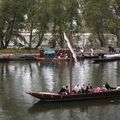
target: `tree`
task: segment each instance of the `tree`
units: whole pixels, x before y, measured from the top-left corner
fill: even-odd
[[[101,47],[104,47],[106,45],[104,35],[105,32],[106,34],[106,30],[105,28],[107,19],[109,15],[109,10],[108,12],[109,5],[106,0],[85,0],[87,1],[82,1],[84,6],[83,13],[83,14],[85,21],[86,25],[89,27],[90,31],[90,32],[95,33],[96,33],[100,42]]]
[[[51,0],[45,0],[41,1],[43,0],[38,0],[39,2],[39,7],[37,8],[39,8],[37,12],[37,22],[38,20],[37,25],[37,31],[36,35],[38,36],[38,42],[36,46],[34,47],[37,48],[42,44],[42,43],[44,39],[44,34],[47,32],[49,32],[50,16],[50,4]]]
[[[117,36],[117,46],[120,47],[120,1],[118,0],[108,0],[109,6],[109,10],[111,13],[111,15],[107,22],[108,24],[106,27],[108,30],[109,31],[113,34]]]
[[[61,48],[64,46],[63,32],[64,30],[65,14],[65,9],[64,11],[65,6],[64,4],[64,0],[59,0],[55,1],[57,0],[52,0],[51,3],[51,10],[50,14],[51,18],[50,21],[51,19],[51,24],[52,30],[51,28],[52,32],[52,42],[51,40],[52,44],[52,47],[55,47],[57,43],[59,44]]]
[[[0,48],[5,49],[3,48],[7,48],[13,37],[17,35],[17,37],[19,33],[17,32],[19,32],[18,29],[21,25],[21,22],[24,21],[23,16],[25,8],[24,4],[24,0],[8,0],[10,1],[6,0],[1,0],[0,7]],[[21,38],[23,38],[22,36]]]

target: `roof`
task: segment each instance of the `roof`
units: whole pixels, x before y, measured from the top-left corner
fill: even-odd
[[[52,49],[48,50],[45,50],[44,54],[55,54],[55,50],[50,50]]]

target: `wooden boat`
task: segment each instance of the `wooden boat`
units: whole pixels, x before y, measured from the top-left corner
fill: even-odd
[[[71,101],[76,101],[91,100],[104,99],[109,98],[113,98],[120,97],[120,90],[113,90],[109,91],[96,93],[86,93],[76,94],[62,95],[57,93],[41,92],[28,92],[26,93],[32,96],[41,100],[41,101],[48,102],[53,102],[57,101],[55,102]]]
[[[97,58],[93,60],[94,63],[107,62],[119,61],[120,59],[120,54],[107,54],[102,57],[98,58]]]
[[[120,56],[120,54],[107,54],[103,56],[106,58],[119,58]]]
[[[0,58],[0,62],[9,62],[9,58]]]
[[[62,51],[61,53],[57,51],[57,54],[55,50],[50,50],[52,49],[44,51],[42,56],[36,58],[37,61],[44,62],[60,62],[69,61],[70,59],[67,53],[65,53],[66,51]],[[67,52],[68,52],[69,51],[67,51]]]
[[[99,55],[95,54],[97,55],[91,55],[93,56],[89,55],[77,55],[78,62],[80,60],[88,59],[92,59],[99,58]]]
[[[95,63],[108,62],[119,61],[120,59],[120,58],[97,58],[99,59],[95,59],[94,58],[93,63]]]
[[[98,58],[100,56],[96,55],[90,56],[91,55],[86,55],[82,57],[86,58],[84,59],[89,59]]]

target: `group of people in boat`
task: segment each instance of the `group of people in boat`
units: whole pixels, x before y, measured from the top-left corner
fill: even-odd
[[[97,86],[96,88],[93,88],[91,84],[90,83],[86,84],[88,85],[84,84],[81,86],[79,84],[75,85],[75,86],[72,91],[72,94],[76,94],[89,93],[97,93],[102,92],[109,91],[113,89],[117,89],[115,87],[111,87],[108,83],[107,81],[102,87]],[[63,95],[67,95],[71,93],[70,92],[68,85],[64,86],[63,86],[59,92],[59,94]]]
[[[79,84],[75,85],[75,87],[74,87],[72,92],[75,93],[88,93],[93,91],[93,88],[90,84],[90,83],[87,85],[83,84],[81,87]]]
[[[84,52],[85,52],[83,48],[80,48],[80,55],[81,57],[84,56]],[[92,48],[90,48],[90,56],[93,56],[94,54],[94,49]]]
[[[66,53],[62,54],[64,53],[59,53],[61,54],[57,57],[59,58],[63,58],[68,59],[68,54]]]
[[[109,54],[114,53],[117,51],[110,45],[108,46],[109,52]]]

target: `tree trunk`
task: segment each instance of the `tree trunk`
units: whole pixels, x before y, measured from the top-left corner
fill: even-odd
[[[10,21],[9,21],[9,24],[6,33],[3,33],[7,35],[4,36],[5,38],[4,40],[5,42],[4,42],[5,44],[4,44],[4,48],[6,49],[8,47],[11,39],[11,37],[13,33],[14,25],[15,24],[16,15],[14,16],[14,19]],[[6,33],[7,33],[7,34]]]
[[[103,21],[103,17],[101,16],[99,20],[97,22],[97,32],[98,38],[100,42],[100,46],[103,47],[105,47],[106,43],[105,44],[104,32]]]
[[[59,44],[62,49],[64,46],[64,41],[63,34],[61,20],[59,23],[59,35],[60,39]]]
[[[100,45],[101,47],[105,47],[105,43],[106,45],[103,33],[98,33],[98,38],[100,42]]]
[[[54,20],[53,32],[52,37],[52,46],[50,47],[55,48],[56,46],[56,20]]]
[[[38,37],[39,35],[39,40],[36,46],[35,47],[36,50],[41,44],[43,42],[44,32],[40,33],[39,31],[38,35],[39,33]]]
[[[33,22],[31,22],[30,31],[30,36],[29,43],[29,47],[30,51],[31,49],[32,45],[31,47],[32,43],[33,31]]]
[[[120,29],[118,29],[116,34],[117,38],[117,47],[120,47]]]
[[[4,47],[4,45],[3,41],[4,35],[1,29],[0,32],[0,49],[3,49]]]

